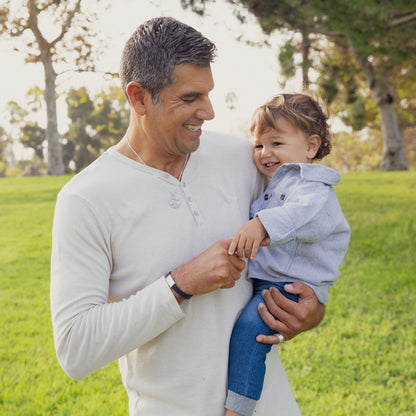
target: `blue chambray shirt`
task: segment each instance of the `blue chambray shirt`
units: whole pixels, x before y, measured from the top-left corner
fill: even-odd
[[[329,299],[328,290],[338,278],[338,271],[348,248],[351,231],[332,186],[336,185],[341,179],[340,173],[333,169],[317,164],[290,163],[282,165],[275,173],[263,194],[251,205],[250,214],[251,218],[257,215],[265,228],[271,240],[270,246],[260,248],[256,258],[249,261],[249,277],[271,281],[300,281],[311,287],[322,304]]]

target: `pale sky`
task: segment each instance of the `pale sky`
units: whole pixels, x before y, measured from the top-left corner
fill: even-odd
[[[191,12],[182,10],[179,0],[162,1],[130,0],[111,1],[111,9],[100,12],[98,24],[108,45],[103,52],[101,66],[103,70],[117,72],[122,47],[135,28],[147,19],[161,15],[172,16],[194,27],[215,43],[218,49],[218,58],[212,67],[215,84],[211,97],[216,114],[215,120],[206,123],[206,129],[221,132],[239,134],[247,127],[253,110],[273,95],[281,91],[278,77],[279,71],[277,43],[279,38],[275,35],[271,41],[274,45],[273,49],[249,46],[235,39],[242,32],[247,40],[258,41],[262,38],[260,29],[253,23],[242,26],[232,14],[232,8],[224,1],[218,1],[208,9],[207,14],[202,18]],[[13,51],[11,43],[1,42],[0,50],[0,115],[9,99],[22,104],[26,92],[36,84],[43,89],[43,68],[41,64],[24,64],[22,53]],[[96,93],[106,85],[101,74],[78,74],[70,73],[58,78],[58,91],[66,91],[72,86],[78,87],[84,84]],[[64,106],[60,105],[58,109],[58,122],[61,133],[65,131],[66,115]],[[237,98],[235,111],[228,110],[225,103],[225,98],[228,93],[234,93]],[[293,89],[299,87],[293,82]]]

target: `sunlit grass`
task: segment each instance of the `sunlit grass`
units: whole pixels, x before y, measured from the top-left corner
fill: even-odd
[[[117,362],[81,381],[74,381],[65,375],[57,362],[53,345],[49,303],[49,271],[51,230],[54,206],[57,192],[69,177],[0,179],[0,265],[1,269],[0,314],[1,325],[0,340],[0,415],[22,415],[127,415],[127,398],[119,376]]]
[[[416,411],[416,368],[416,336],[415,329],[416,307],[416,261],[415,257],[416,233],[416,172],[381,173],[357,173],[345,175],[336,190],[352,230],[351,244],[340,273],[340,279],[331,291],[324,321],[317,329],[304,334],[284,346],[281,356],[288,373],[297,400],[304,415],[414,415]]]
[[[416,307],[416,262],[414,253],[416,244],[415,208],[416,204],[416,172],[396,172],[392,173],[361,173],[345,175],[336,190],[352,229],[351,245],[340,273],[340,279],[331,291],[325,319],[319,327],[283,345],[281,355],[296,397],[304,416],[321,415],[412,415],[416,413],[416,336],[415,329]],[[56,194],[69,177],[0,179],[0,319],[0,414],[5,416],[32,415],[127,415],[127,398],[119,376],[118,366],[115,362],[82,381],[74,381],[65,375],[57,362],[53,345],[49,305],[49,268],[51,227]]]

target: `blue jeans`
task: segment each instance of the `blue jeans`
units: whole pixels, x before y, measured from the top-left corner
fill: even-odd
[[[240,395],[248,397],[255,400],[259,399],[262,391],[265,373],[265,361],[267,353],[271,350],[271,345],[259,343],[255,339],[258,334],[272,335],[276,332],[271,330],[263,321],[258,312],[258,304],[264,302],[262,295],[262,291],[271,287],[275,287],[288,298],[294,301],[298,302],[298,295],[294,295],[287,292],[283,289],[284,285],[291,282],[273,282],[253,279],[253,297],[243,311],[235,324],[231,338],[230,345],[229,368],[228,389]]]

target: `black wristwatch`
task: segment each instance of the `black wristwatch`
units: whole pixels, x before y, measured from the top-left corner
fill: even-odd
[[[170,288],[173,290],[183,298],[185,299],[189,299],[193,296],[184,292],[178,287],[171,274],[172,273],[168,273],[165,277],[166,280]]]

